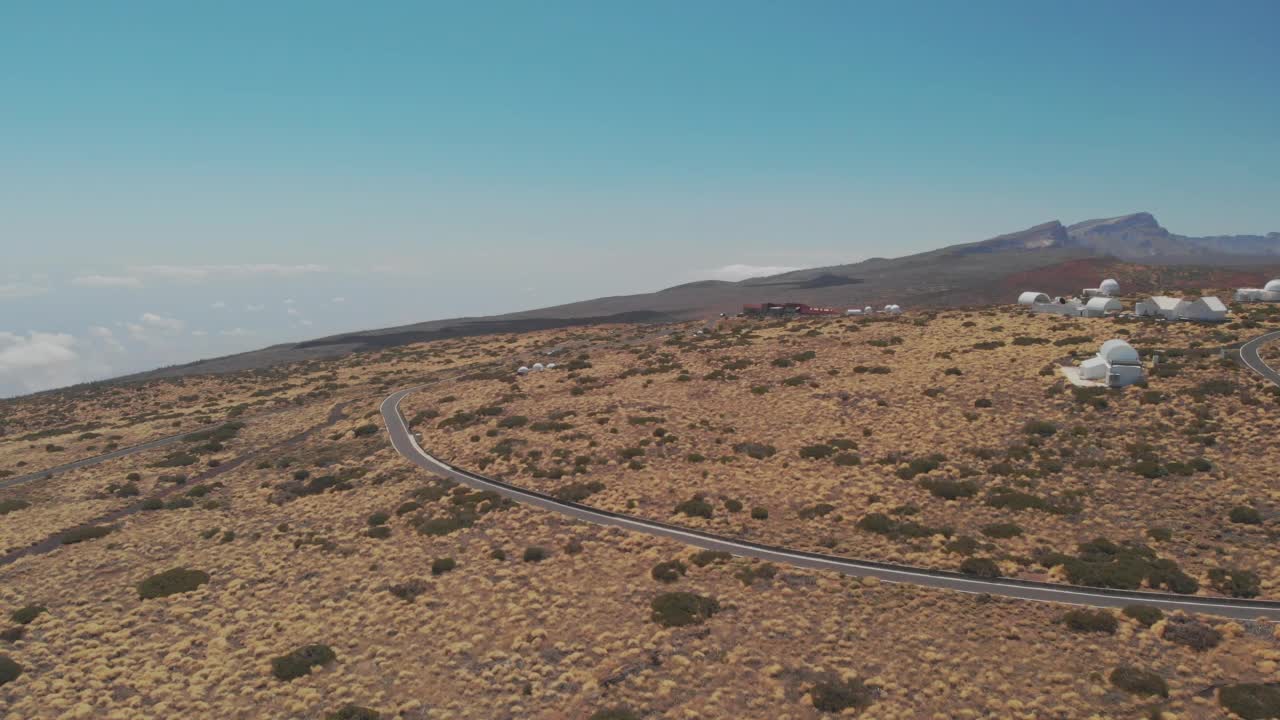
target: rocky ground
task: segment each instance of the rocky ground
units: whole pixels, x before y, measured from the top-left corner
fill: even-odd
[[[878,718],[1225,717],[1220,699],[1268,692],[1238,685],[1279,681],[1280,644],[1271,625],[1113,611],[1093,612],[877,583],[705,554],[673,542],[577,523],[431,479],[389,448],[376,410],[391,389],[436,380],[405,403],[427,447],[456,462],[602,506],[825,551],[957,567],[964,558],[991,558],[1005,574],[1064,576],[1040,549],[1086,554],[1075,545],[1097,537],[1144,542],[1213,592],[1213,567],[1257,572],[1262,595],[1274,594],[1272,493],[1258,467],[1273,467],[1275,395],[1198,348],[1263,329],[1065,322],[1000,310],[906,316],[890,322],[837,321],[727,326],[708,338],[693,323],[645,343],[634,328],[598,328],[445,341],[250,374],[152,384],[123,395],[99,388],[6,403],[0,468],[13,468],[32,451],[24,436],[91,422],[126,432],[125,418],[177,413],[184,428],[244,423],[212,450],[206,437],[0,492],[0,548],[22,548],[113,511],[135,511],[103,525],[104,531],[0,567],[0,718],[323,718],[353,704],[390,718],[820,717],[843,712]],[[1124,329],[1138,346],[1180,351],[1175,372],[1108,397],[1106,409],[1076,398],[1043,368]],[[1055,502],[1052,511],[991,506],[993,489],[1005,486]],[[1211,467],[1144,478],[1132,466],[1151,459],[1161,469],[1199,457]],[[928,478],[974,483],[975,493],[947,501]],[[560,369],[515,379],[512,368],[538,360],[558,362]],[[1260,523],[1224,520],[1238,504],[1257,509]],[[984,527],[1016,524],[1022,535],[994,538]],[[879,532],[858,524],[878,512],[893,523]],[[191,465],[156,467],[177,451],[196,457]],[[1217,377],[1232,382],[1230,392],[1196,390]],[[1094,544],[1089,561],[1106,565],[1107,549]],[[41,437],[61,445],[84,429]]]

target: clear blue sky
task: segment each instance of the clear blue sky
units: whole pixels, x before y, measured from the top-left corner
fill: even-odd
[[[0,239],[0,393],[353,328],[527,308],[606,294],[648,290],[715,274],[726,266],[795,267],[901,254],[990,236],[1056,218],[1068,222],[1147,209],[1176,233],[1201,234],[1280,231],[1280,2],[870,2],[150,3],[8,2],[0,5]],[[22,361],[38,348],[32,332],[70,335],[59,341],[82,365],[48,380]]]

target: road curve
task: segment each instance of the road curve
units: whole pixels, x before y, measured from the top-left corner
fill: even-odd
[[[1280,602],[1180,595],[1168,593],[1103,589],[1005,578],[984,579],[947,571],[860,560],[783,548],[700,531],[578,504],[473,473],[435,458],[420,447],[398,409],[402,400],[422,385],[397,391],[383,401],[380,408],[394,450],[419,467],[476,489],[495,491],[510,499],[587,522],[621,528],[679,541],[693,546],[810,569],[833,571],[848,575],[877,577],[881,581],[1033,601],[1100,607],[1121,607],[1139,602],[1169,611],[1179,610],[1239,619],[1280,620]]]
[[[1280,341],[1280,331],[1274,331],[1250,340],[1240,347],[1239,356],[1242,363],[1247,367],[1276,385],[1280,386],[1280,373],[1270,367],[1260,358],[1259,351],[1261,346],[1273,341]]]

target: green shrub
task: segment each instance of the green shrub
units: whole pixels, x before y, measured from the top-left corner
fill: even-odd
[[[700,624],[715,615],[721,609],[717,600],[687,592],[671,592],[657,596],[651,602],[651,621],[666,627],[679,627]]]
[[[406,602],[412,602],[428,589],[428,585],[423,581],[419,579],[412,579],[403,583],[390,586],[388,590],[392,595]]]
[[[875,689],[866,685],[862,680],[854,678],[848,681],[830,680],[818,683],[810,689],[809,693],[813,706],[820,712],[841,713],[849,709],[862,709],[867,707],[873,702]]]
[[[145,500],[140,504],[140,509],[144,511],[153,511],[163,509],[163,502],[158,498],[153,497]]]
[[[738,443],[733,446],[734,451],[738,453],[745,454],[749,457],[759,460],[768,458],[776,454],[776,448],[771,445],[756,443]]]
[[[1162,634],[1163,639],[1192,648],[1197,651],[1204,651],[1217,646],[1222,641],[1222,635],[1220,631],[1206,624],[1187,617],[1174,616],[1170,618],[1164,627]]]
[[[325,645],[319,644],[313,644],[300,647],[285,655],[271,659],[273,675],[278,679],[284,681],[290,681],[310,674],[312,668],[326,665],[336,660],[336,655],[332,649]]]
[[[1260,578],[1256,573],[1247,570],[1214,568],[1209,570],[1208,577],[1213,587],[1221,593],[1238,598],[1254,598],[1260,593]]]
[[[136,587],[140,598],[144,600],[165,597],[176,594],[190,592],[209,581],[210,576],[202,571],[183,568],[175,568],[170,570],[154,575],[138,583]]]
[[[999,566],[992,560],[987,558],[971,557],[967,557],[961,564],[959,569],[962,573],[982,578],[997,578],[1001,576]]]
[[[1148,528],[1147,534],[1150,538],[1159,542],[1166,542],[1171,540],[1173,535],[1171,528],[1161,526]]]
[[[1236,506],[1231,509],[1229,513],[1229,520],[1234,523],[1255,525],[1262,523],[1262,519],[1258,510],[1252,507],[1244,506]]]
[[[974,482],[967,480],[954,480],[943,478],[923,478],[919,484],[936,497],[948,500],[971,497],[976,494],[978,489]]]
[[[526,548],[523,554],[523,562],[540,562],[548,556],[548,551],[544,548],[536,546],[531,546]]]
[[[1006,539],[1022,535],[1023,531],[1021,527],[1014,523],[995,523],[984,526],[981,530],[985,536],[1001,539]]]
[[[1164,616],[1163,612],[1158,608],[1153,606],[1137,604],[1133,604],[1124,607],[1122,611],[1124,615],[1134,619],[1144,626],[1149,627],[1160,621]]]
[[[894,521],[886,515],[882,513],[870,513],[859,520],[857,526],[861,529],[880,534],[888,534],[892,533],[895,527]]]
[[[1225,685],[1218,690],[1218,700],[1222,707],[1246,720],[1261,720],[1280,717],[1280,684],[1272,683],[1268,684],[1247,683],[1243,684]]]
[[[751,518],[755,520],[764,520],[769,518],[769,512],[767,508],[760,506],[752,507],[751,514]]]
[[[1114,634],[1118,626],[1118,622],[1112,614],[1104,610],[1074,609],[1067,612],[1062,616],[1061,620],[1069,629],[1079,632],[1097,632],[1109,634]]]
[[[1168,697],[1168,689],[1167,684],[1163,678],[1155,673],[1130,666],[1119,666],[1112,670],[1109,676],[1111,683],[1128,693],[1138,695]]]
[[[390,515],[382,510],[377,512],[373,513],[367,518],[366,522],[370,527],[384,525],[389,521]]]
[[[990,408],[994,405],[991,400],[986,398],[979,398],[974,401],[974,408]]]
[[[732,557],[730,553],[723,551],[703,550],[694,554],[691,558],[691,562],[698,567],[703,567],[715,563],[721,563],[729,561]]]
[[[22,510],[30,507],[31,503],[25,499],[13,498],[12,499],[0,500],[0,516],[6,515],[10,513]]]
[[[368,424],[362,425],[352,430],[352,435],[356,437],[365,437],[373,435],[378,432],[378,426],[372,423]]]
[[[811,459],[824,459],[830,456],[833,452],[833,448],[828,445],[822,444],[815,444],[802,447],[799,452],[800,458]]]
[[[444,557],[442,558],[436,558],[433,562],[431,568],[432,575],[438,576],[451,571],[455,569],[457,564],[454,558],[450,557]]]
[[[654,580],[665,583],[669,583],[677,581],[681,576],[685,575],[687,568],[684,563],[678,560],[658,562],[651,570],[651,575]]]
[[[521,415],[514,415],[512,416],[505,417],[497,422],[498,427],[510,429],[522,427],[529,423],[528,417]]]
[[[392,533],[392,528],[387,525],[379,525],[367,529],[365,533],[366,536],[373,539],[386,539],[390,537]]]
[[[819,503],[809,507],[803,508],[798,512],[798,516],[802,519],[811,519],[828,515],[835,510],[835,506],[828,503]]]
[[[1054,435],[1057,431],[1057,426],[1051,422],[1040,420],[1031,420],[1024,425],[1023,429],[1024,433],[1047,437]]]
[[[713,507],[700,496],[695,497],[680,503],[675,508],[675,512],[691,517],[711,518],[713,514]]]
[[[12,612],[10,617],[13,622],[19,625],[27,625],[34,621],[36,617],[48,611],[45,606],[33,605],[28,605]]]
[[[564,501],[581,502],[585,500],[592,495],[602,491],[607,487],[602,482],[596,481],[590,482],[575,482],[569,483],[556,489],[553,494],[556,498]]]
[[[861,460],[860,456],[854,453],[847,452],[843,452],[836,455],[833,459],[835,465],[844,467],[853,466],[857,466],[861,464]]]
[[[368,708],[351,704],[347,704],[338,710],[327,714],[325,720],[380,720],[382,715],[378,712]]]
[[[0,687],[18,678],[23,672],[23,667],[10,658],[8,655],[0,654]]]
[[[421,506],[418,502],[410,500],[412,501],[406,501],[396,508],[395,513],[396,516],[401,516],[415,511],[421,508]]]
[[[61,536],[60,540],[63,545],[69,545],[104,537],[113,531],[115,527],[109,526],[82,526],[66,532]]]

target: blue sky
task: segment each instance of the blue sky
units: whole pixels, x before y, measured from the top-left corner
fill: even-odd
[[[125,2],[8,2],[0,10],[0,396],[333,332],[461,315],[493,313],[779,268],[832,264],[975,240],[1057,218],[1067,222],[1147,209],[1175,232],[1202,234],[1280,231],[1280,56],[1278,3],[1088,2],[807,2],[215,3]]]

